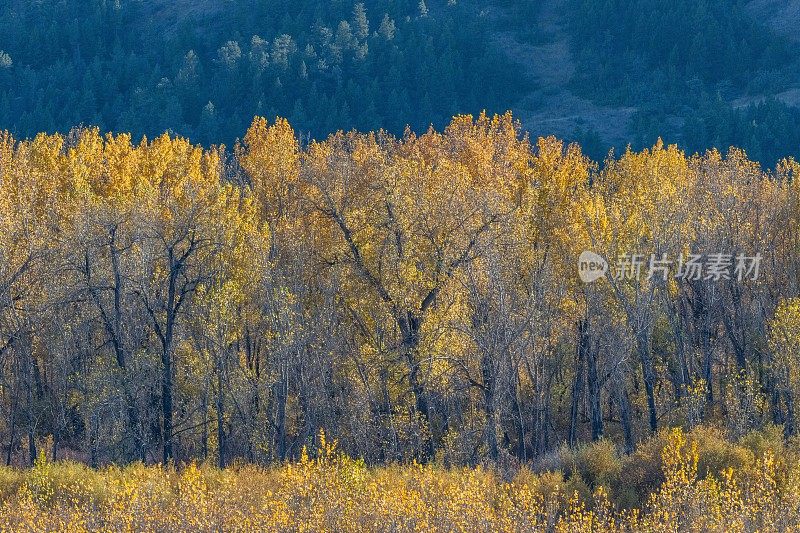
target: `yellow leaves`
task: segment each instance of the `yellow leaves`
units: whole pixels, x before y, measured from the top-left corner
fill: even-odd
[[[205,479],[202,473],[195,463],[190,463],[183,471],[180,476],[178,487],[178,496],[183,504],[181,507],[191,512],[181,513],[182,522],[184,527],[197,530],[207,526],[207,520],[210,502],[208,500],[208,487]]]
[[[51,174],[54,169],[60,169],[62,165],[61,157],[64,140],[62,136],[57,134],[51,135],[40,133],[30,143],[25,143],[29,149],[29,160],[32,172],[39,177],[46,174]]]
[[[518,197],[520,189],[525,187],[530,177],[530,144],[527,137],[522,135],[519,123],[515,121],[510,113],[489,116],[484,112],[475,119],[470,115],[456,116],[442,135],[432,132],[427,133],[418,140],[421,145],[438,146],[439,150],[428,150],[424,159],[435,165],[445,156],[452,159],[455,163],[464,167],[469,178],[464,184],[479,190],[486,189],[494,191],[511,201]]]
[[[256,117],[245,136],[243,145],[237,145],[235,152],[242,166],[250,177],[255,196],[266,219],[275,219],[287,214],[290,191],[298,179],[300,154],[298,141],[292,128],[285,119],[278,118],[271,127],[263,117]]]
[[[106,175],[100,177],[94,186],[96,192],[99,196],[123,198],[133,193],[135,180],[137,176],[138,154],[131,142],[131,135],[124,133],[116,135],[108,134],[105,138],[103,153],[106,164]]]
[[[181,468],[135,465],[94,470],[74,464],[38,462],[32,471],[19,472],[0,467],[0,491],[8,495],[0,506],[0,530],[231,531],[291,530],[316,531],[530,531],[549,530],[569,532],[614,531],[773,531],[790,529],[797,521],[798,464],[768,453],[740,468],[722,470],[719,476],[698,476],[698,451],[686,435],[676,429],[670,433],[662,454],[666,481],[653,494],[644,509],[618,510],[611,504],[609,492],[601,485],[586,500],[579,497],[559,473],[534,474],[523,467],[508,480],[486,468],[448,468],[413,463],[373,468],[340,453],[325,432],[320,432],[316,450],[303,452],[298,462],[266,468],[246,465],[223,471],[192,463]],[[15,484],[9,493],[6,482]]]
[[[555,259],[580,254],[570,251],[589,248],[586,236],[586,231],[581,228],[585,223],[584,209],[588,209],[590,199],[587,195],[590,173],[593,169],[590,162],[581,152],[577,145],[570,145],[565,149],[563,143],[552,137],[538,139],[534,156],[531,162],[530,180],[520,192],[523,221],[528,231],[527,239],[532,247],[545,247],[552,245],[558,250]]]
[[[778,374],[784,381],[783,386],[797,389],[800,385],[800,298],[788,298],[780,301],[769,327],[768,336],[769,346],[774,358],[774,368]]]
[[[664,467],[664,471],[667,483],[686,483],[694,481],[697,477],[697,470],[698,458],[697,443],[694,441],[689,445],[686,437],[680,429],[673,429],[670,434],[666,446],[662,452],[662,459]]]
[[[7,131],[0,131],[0,178],[4,184],[11,166],[14,154],[15,146],[15,141],[12,135]]]
[[[770,347],[777,352],[789,352],[796,351],[800,346],[800,299],[796,298],[782,299],[775,312],[770,330]]]
[[[606,167],[598,178],[598,191],[605,197],[606,211],[605,215],[612,229],[612,239],[618,243],[619,253],[644,253],[643,244],[649,248],[648,253],[657,250],[672,252],[681,241],[691,240],[691,219],[701,212],[686,199],[687,192],[695,187],[696,173],[691,170],[684,154],[674,145],[665,148],[662,144],[657,144],[653,149],[640,152],[627,151],[621,159],[608,162]]]

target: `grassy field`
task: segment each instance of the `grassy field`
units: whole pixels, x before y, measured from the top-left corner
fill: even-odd
[[[300,462],[268,468],[241,466],[223,470],[203,465],[189,465],[177,469],[138,465],[92,470],[74,463],[49,463],[43,460],[30,470],[0,469],[0,530],[9,531],[569,531],[787,531],[800,526],[800,468],[794,448],[785,446],[776,431],[752,434],[734,445],[713,430],[702,428],[686,434],[676,430],[660,433],[631,456],[620,456],[605,442],[562,453],[550,460],[560,465],[557,472],[534,473],[527,469],[451,469],[435,465],[402,465],[372,468],[337,453],[334,444],[327,444],[312,457],[304,456]]]

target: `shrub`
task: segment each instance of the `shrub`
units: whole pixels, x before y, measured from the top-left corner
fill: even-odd
[[[796,443],[782,444],[777,428],[749,434],[738,444],[725,441],[717,429],[701,428],[685,434],[681,430],[662,431],[631,455],[620,459],[614,447],[603,441],[560,452],[562,466],[571,468],[568,478],[560,471],[536,473],[523,466],[509,482],[492,469],[411,464],[372,468],[337,452],[335,444],[324,443],[311,459],[307,453],[300,462],[264,468],[246,464],[221,471],[209,465],[190,465],[179,469],[137,464],[94,471],[73,463],[49,463],[41,459],[32,470],[0,469],[0,531],[254,531],[454,531],[713,531],[797,530],[800,525],[800,465],[796,460]],[[603,486],[607,482],[616,487],[616,502],[640,502],[635,511],[620,511],[611,502]]]

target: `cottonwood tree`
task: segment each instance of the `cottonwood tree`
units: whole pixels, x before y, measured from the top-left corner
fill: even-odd
[[[324,256],[332,265],[352,273],[344,289],[351,311],[363,325],[368,323],[361,309],[379,309],[395,325],[397,335],[392,350],[405,365],[405,379],[413,396],[423,456],[433,456],[430,398],[425,383],[436,369],[429,344],[441,326],[435,308],[456,273],[479,257],[482,241],[509,211],[498,185],[512,189],[518,179],[520,161],[514,159],[526,151],[510,116],[491,119],[482,115],[476,123],[469,117],[460,117],[442,134],[430,131],[419,137],[409,134],[401,141],[382,135],[341,134],[309,148],[301,174],[304,198],[313,209],[327,245]]]
[[[597,192],[592,198],[587,210],[589,240],[602,255],[610,260],[612,266],[606,276],[611,289],[610,294],[625,314],[626,320],[635,340],[645,389],[649,425],[652,432],[658,429],[657,372],[652,350],[653,332],[662,309],[659,300],[659,293],[667,290],[672,264],[661,261],[674,261],[682,252],[682,241],[688,238],[689,214],[682,193],[694,178],[684,154],[674,146],[665,147],[660,142],[652,149],[637,153],[628,151],[618,160],[609,161],[597,178],[595,185]],[[650,277],[650,259],[655,267]]]
[[[141,219],[140,266],[134,290],[150,319],[150,326],[158,342],[161,362],[161,438],[164,463],[173,460],[173,435],[176,425],[174,421],[174,359],[178,340],[177,333],[191,300],[198,287],[212,280],[211,259],[224,248],[213,229],[217,223],[220,205],[225,205],[224,200],[220,200],[226,193],[220,178],[219,154],[214,152],[206,152],[183,139],[172,139],[165,135],[142,148],[145,162],[140,169],[144,174],[139,193],[141,208],[148,216]]]

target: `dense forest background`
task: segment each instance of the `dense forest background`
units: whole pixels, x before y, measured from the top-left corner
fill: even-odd
[[[286,116],[302,136],[320,139],[338,129],[402,133],[406,125],[421,133],[431,124],[441,129],[454,114],[512,110],[530,133],[580,141],[588,154],[600,161],[610,148],[651,146],[659,136],[691,151],[738,146],[763,165],[772,166],[780,158],[800,151],[800,77],[798,73],[797,2],[721,0],[712,2],[636,0],[538,0],[478,2],[473,0],[345,0],[292,2],[285,0],[88,0],[4,1],[0,1],[0,125],[22,139],[43,131],[64,133],[79,124],[152,137],[167,130],[203,143],[232,144],[255,116]]]

